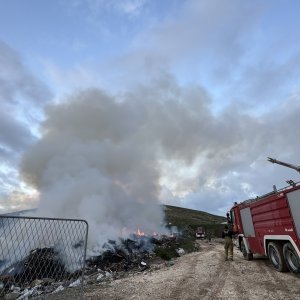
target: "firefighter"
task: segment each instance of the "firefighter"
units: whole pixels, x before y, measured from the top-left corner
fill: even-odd
[[[222,233],[222,238],[224,238],[224,242],[225,242],[224,246],[225,250],[225,261],[229,260],[233,261],[233,240],[232,242],[233,235],[234,235],[237,233],[230,229],[229,229],[228,225],[225,225],[224,230]]]
[[[211,242],[211,239],[212,233],[209,231],[207,235],[208,241],[209,242]]]

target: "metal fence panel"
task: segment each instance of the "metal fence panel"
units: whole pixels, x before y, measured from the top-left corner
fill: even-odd
[[[84,272],[85,268],[88,228],[88,223],[84,220],[48,218],[5,216],[0,216],[0,298],[8,297],[7,294],[14,294],[20,297],[19,299],[24,299],[38,296],[46,298],[48,293],[54,293],[65,288],[78,287],[78,299],[83,298]]]

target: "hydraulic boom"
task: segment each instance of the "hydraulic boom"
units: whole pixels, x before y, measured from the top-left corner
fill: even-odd
[[[273,158],[268,157],[268,161],[272,163],[274,163],[285,166],[286,167],[291,168],[295,170],[300,173],[300,166],[295,165],[280,161]]]

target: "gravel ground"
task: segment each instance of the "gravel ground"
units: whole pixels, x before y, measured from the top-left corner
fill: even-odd
[[[164,264],[158,269],[136,274],[120,279],[107,281],[85,286],[85,299],[137,299],[141,300],[172,299],[201,299],[205,300],[218,299],[242,299],[265,300],[270,299],[300,300],[300,278],[290,273],[279,273],[272,267],[266,258],[259,257],[255,257],[253,261],[245,261],[240,253],[236,248],[234,251],[234,262],[224,261],[223,252],[223,245],[219,243],[202,241],[200,251],[185,255],[177,259],[172,263]],[[75,299],[79,292],[72,288],[56,294],[47,296],[47,299]]]

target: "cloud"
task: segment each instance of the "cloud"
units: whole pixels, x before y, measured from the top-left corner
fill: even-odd
[[[11,191],[7,194],[0,194],[0,214],[5,213],[21,211],[23,210],[30,209],[37,207],[38,203],[38,199],[36,195],[35,194],[31,194],[27,191],[25,192],[20,189],[13,189],[15,190]]]
[[[24,105],[28,105],[30,104],[39,107],[44,106],[51,96],[45,85],[31,74],[26,68],[22,62],[17,52],[15,51],[4,42],[0,41],[0,64],[1,68],[0,75],[0,99],[2,107],[4,106],[16,108],[18,104]]]
[[[187,1],[180,7],[182,8],[176,17],[169,18],[153,26],[147,31],[140,34],[134,43],[135,48],[147,52],[149,56],[151,52],[155,56],[160,55],[167,58],[174,63],[187,62],[195,64],[195,67],[207,70],[207,66],[211,69],[208,75],[220,76],[220,70],[227,69],[226,74],[232,66],[236,67],[246,50],[242,38],[244,34],[250,35],[257,25],[262,13],[263,5],[249,5],[248,3],[237,1],[229,1],[223,2],[212,0],[214,1]]]
[[[83,8],[86,9],[89,15],[89,18],[95,18],[102,14],[105,10],[111,13],[116,13],[132,17],[132,16],[136,16],[140,14],[143,9],[148,2],[148,0],[125,0],[121,1],[117,0],[72,0],[72,5],[73,9]]]
[[[106,4],[113,7],[119,11],[132,16],[136,16],[139,15],[145,6],[147,4],[148,0],[129,0],[121,1],[113,0]]]
[[[9,46],[1,42],[0,47],[0,104],[0,146],[2,150],[2,154],[6,156],[6,161],[10,160],[8,154],[12,155],[11,160],[12,162],[20,152],[33,141],[33,136],[27,126],[26,128],[25,121],[20,117],[21,111],[19,106],[24,100],[24,104],[29,105],[28,98],[29,97],[36,101],[39,93],[39,88],[35,91],[36,83],[30,84],[32,79],[30,75],[26,72],[17,55]]]
[[[33,142],[34,139],[28,128],[26,128],[22,122],[14,119],[12,115],[6,111],[0,110],[0,129],[1,127],[0,134],[1,148],[9,152],[19,152],[25,149],[29,144]]]
[[[93,11],[105,14],[107,18],[97,18],[104,23],[102,27],[111,33],[110,37],[118,35],[119,39],[113,39],[109,43],[113,49],[105,62],[95,55],[91,65],[85,62],[65,71],[52,64],[45,65],[49,75],[63,92],[73,90],[71,88],[96,86],[116,91],[129,89],[138,83],[148,82],[168,72],[173,74],[182,82],[194,82],[205,87],[212,96],[216,110],[229,103],[238,101],[252,107],[253,110],[265,110],[267,106],[275,106],[283,99],[287,98],[299,80],[299,51],[295,45],[294,28],[297,21],[295,14],[292,14],[293,4],[287,7],[287,14],[279,29],[272,17],[280,15],[281,9],[279,2],[265,3],[258,1],[245,2],[236,0],[228,1],[201,1],[193,0],[176,2],[176,5],[168,3],[166,12],[158,11],[158,7],[154,2],[134,1],[93,1],[75,1],[76,5],[83,11],[88,8]],[[128,5],[134,7],[142,7],[139,20],[136,24],[122,20],[114,13],[122,6]],[[122,27],[115,28],[115,22],[122,23]],[[98,54],[100,49],[94,48]],[[140,26],[138,31],[135,26]]]
[[[1,162],[0,169],[0,179],[6,188],[0,192],[1,199],[7,199],[7,206],[9,207],[12,198],[7,197],[12,190],[20,188],[17,182],[18,176],[17,172],[7,172],[7,171],[18,167],[21,155],[27,148],[31,144],[36,140],[34,129],[41,118],[42,109],[50,99],[50,92],[44,85],[29,72],[22,62],[18,54],[6,44],[0,41],[0,135],[0,158]]]
[[[215,106],[220,107],[236,101],[252,106],[253,110],[264,110],[269,105],[275,106],[288,97],[299,82],[299,50],[295,45],[295,41],[287,38],[294,29],[288,21],[282,23],[277,33],[272,27],[276,26],[270,16],[278,6],[256,1],[249,2],[233,1],[184,1],[177,13],[149,26],[132,39],[127,54],[123,55],[112,67],[119,72],[115,82],[130,85],[134,81],[147,81],[166,71],[170,72],[183,82],[196,82],[206,88],[214,97]],[[266,25],[269,31],[263,29],[262,24]]]
[[[300,125],[300,121],[297,117],[300,111],[300,94],[297,93],[276,107],[258,117],[253,116],[231,106],[221,114],[218,120],[220,131],[222,138],[218,138],[219,147],[210,150],[209,156],[199,168],[199,187],[180,200],[191,208],[200,209],[211,213],[224,214],[232,205],[234,201],[238,202],[264,194],[272,191],[274,183],[279,188],[285,187],[286,180],[293,179],[296,183],[300,179],[295,170],[267,162],[267,157],[273,157],[289,163],[299,164],[298,149],[300,145],[299,139],[295,138],[296,128]]]
[[[253,5],[238,1],[229,1],[223,2],[212,0],[214,1],[179,1],[177,10],[168,2],[166,13],[161,13],[156,5],[143,1],[75,1],[76,5],[82,8],[81,11],[88,8],[94,12],[105,13],[106,9],[110,9],[109,18],[98,18],[97,22],[104,22],[103,27],[110,31],[112,36],[118,35],[119,39],[111,44],[113,56],[110,55],[106,63],[97,64],[97,57],[92,65],[82,64],[73,68],[70,72],[48,65],[52,78],[58,78],[60,73],[67,76],[67,84],[72,81],[75,88],[77,79],[77,84],[90,83],[92,79],[85,76],[89,72],[95,78],[99,78],[95,84],[111,88],[115,89],[127,87],[138,82],[150,81],[160,73],[171,72],[181,79],[185,77],[203,85],[211,82],[216,83],[220,86],[236,77],[236,73],[249,48],[248,42],[251,42],[251,36],[258,26],[264,6],[257,3]],[[121,10],[121,7],[133,7],[132,12],[148,6],[148,11],[140,11],[140,19],[136,24],[119,19],[111,10],[116,9]],[[115,27],[115,22],[122,24],[122,31]],[[245,42],[244,34],[249,36],[250,41]],[[158,15],[162,17],[150,17],[150,13]],[[141,26],[140,31],[133,26]],[[95,49],[98,53],[100,49]],[[142,22],[142,18],[146,20]]]
[[[267,54],[260,57],[256,63],[248,66],[243,69],[243,73],[237,83],[237,93],[244,96],[242,97],[249,100],[254,99],[255,103],[260,102],[267,102],[271,105],[281,103],[283,98],[285,98],[295,91],[299,82],[300,76],[299,68],[298,67],[300,63],[300,50],[297,51],[289,55],[286,59],[277,60]]]

